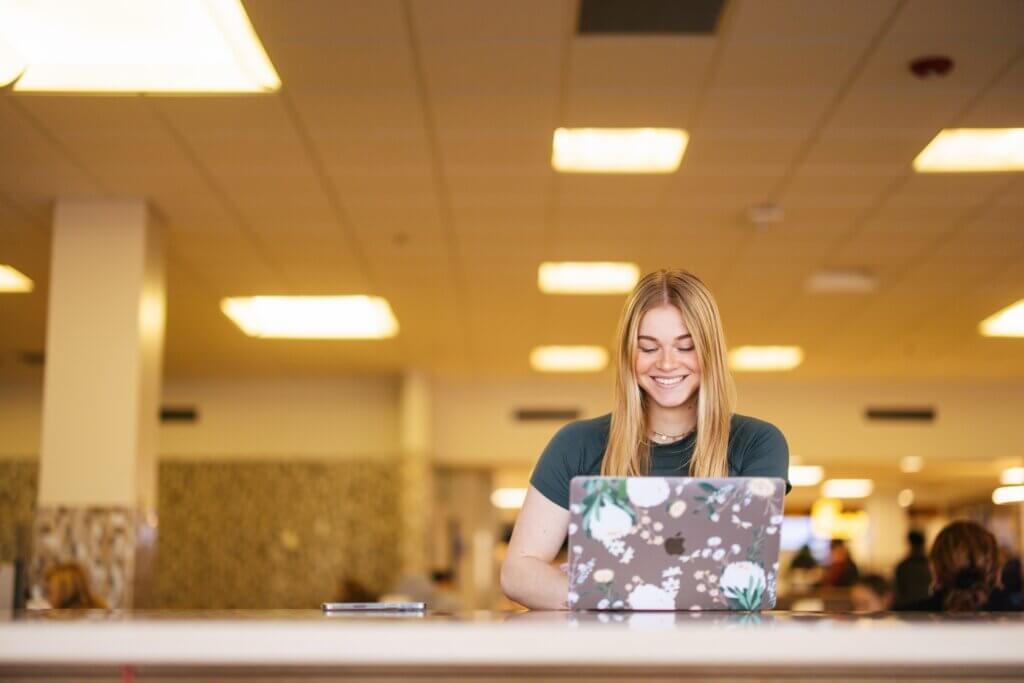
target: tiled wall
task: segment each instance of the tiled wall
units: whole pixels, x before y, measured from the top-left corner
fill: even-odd
[[[345,575],[374,591],[385,591],[394,581],[398,567],[398,479],[396,469],[386,462],[185,462],[165,461],[159,466],[159,539],[151,604],[146,606],[188,608],[285,608],[314,607],[333,596],[337,579]],[[35,502],[37,464],[30,461],[0,461],[0,561],[13,559],[15,523],[31,523]]]

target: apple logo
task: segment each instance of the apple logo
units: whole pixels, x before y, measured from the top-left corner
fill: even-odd
[[[685,540],[679,532],[673,537],[667,539],[664,544],[664,548],[667,554],[679,556],[685,553]]]

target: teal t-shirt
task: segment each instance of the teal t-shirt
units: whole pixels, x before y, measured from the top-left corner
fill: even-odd
[[[530,483],[551,501],[568,510],[569,504],[569,484],[574,476],[599,475],[610,429],[611,414],[591,419],[574,421],[564,426],[555,434],[542,454],[532,474]],[[787,481],[787,493],[791,487],[788,480],[788,445],[781,431],[770,423],[751,417],[733,414],[731,421],[727,457],[729,476],[752,476],[777,477]],[[677,442],[652,446],[650,476],[688,476],[690,462],[696,441],[695,431]]]

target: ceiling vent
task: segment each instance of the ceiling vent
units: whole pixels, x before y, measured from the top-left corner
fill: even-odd
[[[161,423],[196,423],[198,420],[198,414],[197,409],[193,406],[161,406],[159,418]]]
[[[580,415],[580,410],[575,408],[519,408],[514,411],[514,420],[521,422],[554,421],[564,422],[578,419]]]
[[[936,412],[933,407],[867,407],[864,415],[868,421],[885,422],[904,422],[927,423],[935,422]]]
[[[579,34],[667,34],[714,35],[725,0],[582,0],[579,19]]]

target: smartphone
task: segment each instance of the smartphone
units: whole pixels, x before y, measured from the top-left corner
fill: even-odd
[[[327,612],[334,611],[421,611],[425,609],[425,602],[326,602],[321,605],[323,611]]]

